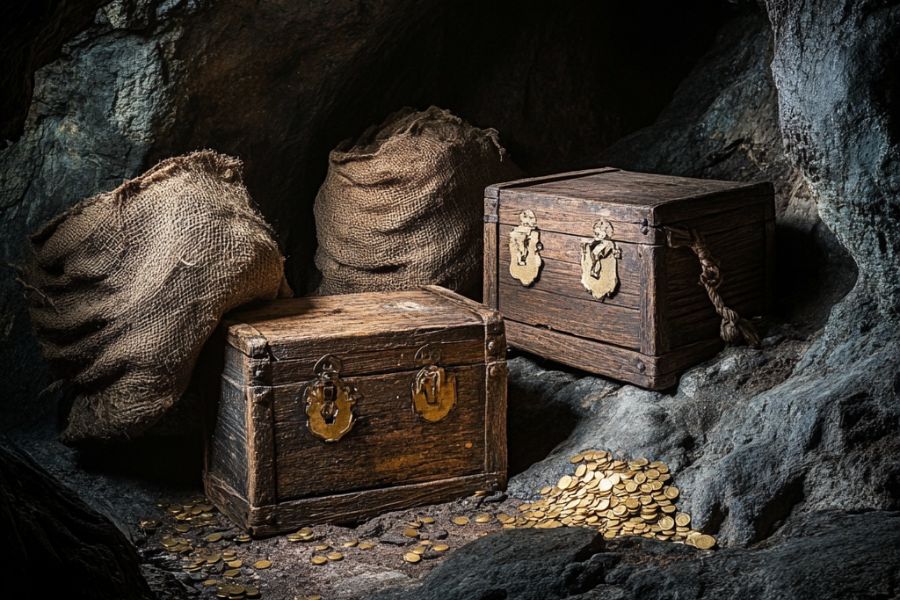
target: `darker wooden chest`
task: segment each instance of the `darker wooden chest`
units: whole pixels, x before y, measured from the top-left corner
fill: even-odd
[[[503,323],[497,312],[442,288],[431,286],[409,291],[317,297],[277,301],[228,316],[221,333],[226,337],[217,405],[208,422],[204,480],[207,494],[224,513],[255,535],[272,534],[319,522],[351,522],[385,512],[422,504],[443,502],[478,491],[504,488],[506,481],[506,348]]]
[[[603,168],[509,182],[485,189],[485,230],[484,303],[503,313],[509,345],[588,371],[656,390],[674,386],[681,371],[717,353],[725,340],[753,339],[752,326],[743,318],[764,313],[771,303],[774,263],[774,193],[770,183],[749,184],[653,175]]]

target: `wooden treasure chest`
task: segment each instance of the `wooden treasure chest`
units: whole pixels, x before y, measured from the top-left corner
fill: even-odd
[[[491,185],[485,192],[484,303],[502,312],[510,345],[571,366],[652,389],[665,389],[675,384],[680,372],[720,351],[723,341],[758,341],[746,317],[766,312],[772,302],[774,262],[774,203],[771,183],[751,184],[644,174],[609,167]]]
[[[351,522],[393,510],[446,501],[481,490],[503,489],[506,483],[506,348],[503,323],[497,312],[440,287],[430,286],[409,291],[355,294],[282,300],[228,315],[220,333],[226,338],[217,405],[208,423],[204,481],[207,494],[223,512],[254,535],[268,535],[320,522]]]

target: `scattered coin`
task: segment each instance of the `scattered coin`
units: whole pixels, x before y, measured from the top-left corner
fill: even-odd
[[[251,541],[251,536],[247,534],[239,534],[239,535],[235,537],[235,541],[239,543],[247,543]]]
[[[330,561],[339,561],[343,560],[344,556],[342,553],[335,551],[331,552],[329,552],[326,556],[326,558]]]
[[[455,525],[460,526],[464,526],[468,524],[469,524],[469,518],[465,516],[456,516],[458,517],[453,517],[451,520]]]
[[[436,520],[432,517],[428,516],[424,516],[419,518],[419,521],[424,524],[433,524]]]
[[[484,513],[477,515],[474,519],[476,523],[489,523],[493,518],[490,514]]]
[[[360,542],[357,547],[361,550],[367,550],[371,549],[375,547],[375,544],[371,542]]]
[[[421,556],[414,552],[408,552],[403,555],[403,559],[407,562],[412,563],[417,563],[421,560]]]
[[[214,533],[207,535],[204,539],[208,542],[213,543],[222,540],[223,536],[221,533]]]
[[[241,560],[233,560],[227,562],[226,565],[231,568],[234,569],[240,568],[243,564]]]
[[[714,537],[706,534],[702,534],[694,538],[693,544],[698,548],[706,550],[710,549],[716,545],[716,541]]]
[[[432,549],[437,552],[444,552],[450,548],[447,544],[437,544],[433,546],[432,545]]]
[[[355,539],[352,540],[348,540],[341,545],[346,548],[351,548],[355,547],[359,545],[359,541]]]
[[[323,555],[313,555],[310,560],[311,563],[315,565],[323,565],[329,562],[327,557]]]
[[[419,533],[418,529],[413,528],[409,527],[411,528],[406,528],[403,533],[404,537],[414,538],[418,537]]]
[[[262,559],[257,561],[252,565],[257,569],[269,569],[272,565],[271,561],[266,559]]]

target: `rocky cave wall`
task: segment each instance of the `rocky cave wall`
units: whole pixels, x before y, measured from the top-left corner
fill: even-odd
[[[562,371],[523,357],[511,362],[510,446],[513,465],[512,493],[524,497],[563,474],[568,454],[589,446],[665,460],[677,474],[685,505],[699,527],[718,533],[721,543],[735,548],[784,538],[784,523],[821,523],[831,528],[849,511],[887,511],[900,509],[898,306],[898,235],[900,10],[898,2],[835,0],[816,4],[774,0],[759,3],[696,2],[665,9],[630,3],[580,3],[564,10],[541,3],[497,3],[487,10],[471,2],[338,1],[300,10],[289,2],[147,2],[119,0],[101,8],[86,31],[35,36],[58,48],[29,58],[23,74],[40,63],[30,104],[12,103],[25,116],[19,135],[0,153],[0,243],[5,261],[18,262],[22,236],[60,209],[95,191],[111,188],[164,156],[204,146],[241,155],[247,163],[249,189],[278,230],[289,255],[293,285],[304,290],[314,238],[307,217],[330,147],[401,105],[441,104],[480,126],[495,126],[519,163],[533,173],[604,163],[665,173],[750,180],[768,177],[777,183],[779,307],[767,325],[762,349],[734,348],[685,375],[675,393],[659,394]],[[17,376],[2,379],[4,411],[34,412],[33,398],[46,381],[35,375],[36,355],[14,281],[6,274],[0,289],[2,359]]]

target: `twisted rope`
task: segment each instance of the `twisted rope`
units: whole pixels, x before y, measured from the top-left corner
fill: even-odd
[[[723,281],[720,268],[708,248],[703,237],[697,230],[666,227],[667,241],[670,248],[688,248],[696,255],[700,263],[701,271],[699,282],[705,289],[716,312],[721,317],[720,332],[721,339],[729,343],[737,343],[742,339],[751,346],[758,346],[760,341],[753,325],[745,319],[741,318],[737,312],[726,306],[718,290]]]

